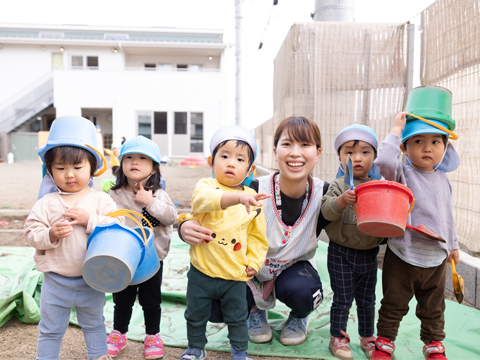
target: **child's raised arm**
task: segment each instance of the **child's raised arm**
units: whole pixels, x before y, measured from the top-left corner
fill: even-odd
[[[404,130],[406,123],[406,116],[410,114],[407,112],[400,112],[398,113],[397,113],[393,124],[390,133],[395,135],[401,138],[402,134],[403,129]]]
[[[229,207],[234,205],[241,204],[245,205],[248,214],[250,214],[250,206],[262,207],[262,203],[258,201],[269,198],[273,195],[269,194],[263,193],[250,194],[250,193],[225,192],[222,197],[220,203],[223,210]]]

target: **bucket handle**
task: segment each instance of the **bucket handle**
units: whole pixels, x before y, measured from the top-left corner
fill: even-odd
[[[448,129],[432,122],[428,120],[416,115],[412,113],[409,114],[409,115],[425,122],[432,126],[433,126],[449,134],[449,139],[456,140],[457,140],[459,136]]]
[[[138,226],[141,230],[144,238],[144,244],[143,244],[146,248],[147,244],[147,238],[144,230],[143,227],[140,222],[131,215],[129,213],[135,214],[136,215],[140,217],[147,222],[147,223],[152,230],[153,232],[153,227],[149,221],[149,220],[144,217],[144,216],[137,212],[132,210],[123,209],[119,209],[106,215],[107,216],[109,217],[126,216],[132,219]]]
[[[412,210],[415,203],[415,199],[413,199],[407,214],[408,216]]]

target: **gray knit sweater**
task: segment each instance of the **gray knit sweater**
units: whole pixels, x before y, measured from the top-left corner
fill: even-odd
[[[401,153],[399,147],[401,143],[401,138],[392,134],[388,134],[385,140],[380,144],[377,158],[374,163],[379,167],[381,175],[387,180],[396,181],[408,187],[413,193],[415,200],[415,204],[412,211],[408,216],[407,222],[414,226],[422,224],[428,227],[444,238],[447,242],[445,243],[429,240],[415,231],[407,229],[403,236],[390,239],[389,243],[398,248],[407,247],[414,242],[420,242],[424,245],[442,247],[449,252],[454,249],[458,249],[458,239],[455,228],[452,203],[452,187],[446,174],[440,170],[432,171],[420,170],[412,166],[403,164],[400,157]]]

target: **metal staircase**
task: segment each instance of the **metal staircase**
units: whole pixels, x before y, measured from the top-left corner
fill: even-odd
[[[8,133],[16,130],[25,124],[34,119],[46,109],[53,104],[53,72],[49,72],[1,104],[0,105],[0,132],[4,132]]]

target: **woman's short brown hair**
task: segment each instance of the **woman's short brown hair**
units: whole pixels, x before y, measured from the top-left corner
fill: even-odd
[[[279,124],[275,132],[274,139],[274,147],[276,148],[280,139],[283,133],[286,133],[290,139],[300,142],[304,142],[313,143],[316,145],[317,149],[321,148],[321,136],[320,131],[316,123],[309,119],[305,117],[296,117],[292,116],[285,119]]]

